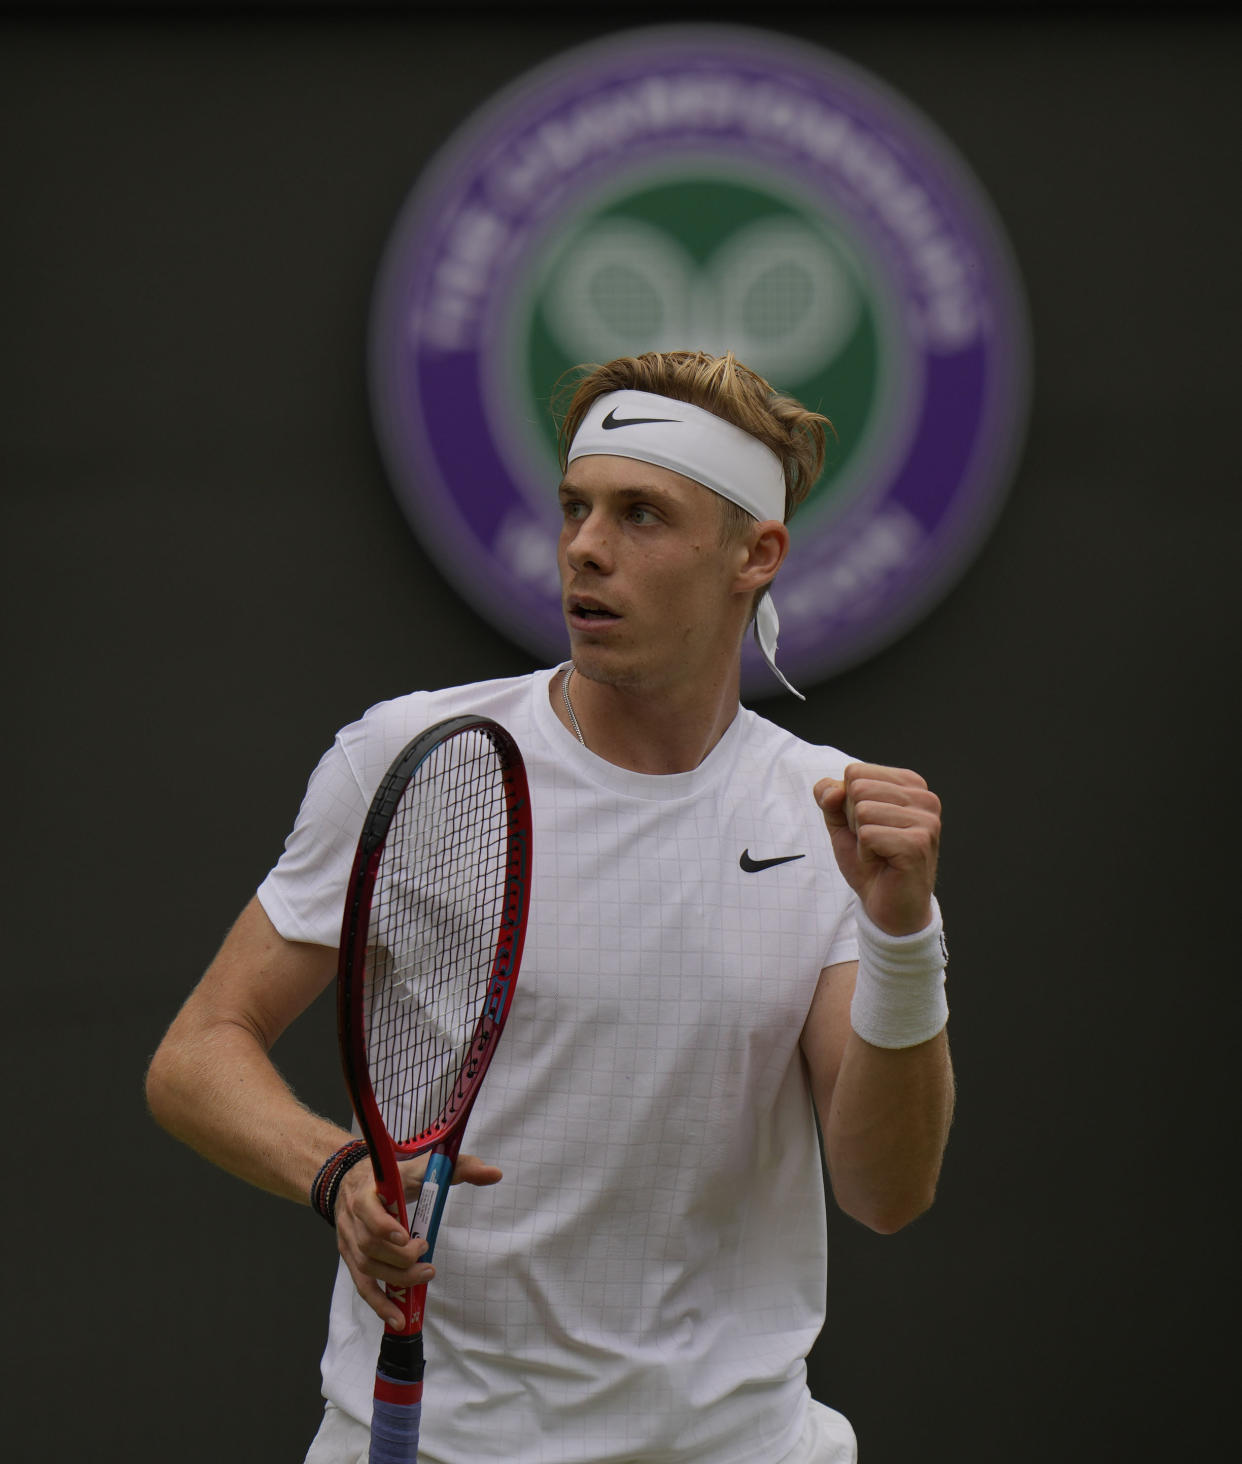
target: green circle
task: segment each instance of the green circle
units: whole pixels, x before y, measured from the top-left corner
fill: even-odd
[[[849,477],[849,470],[881,391],[881,331],[869,283],[835,234],[815,215],[758,186],[713,178],[666,179],[614,198],[605,206],[579,216],[562,236],[555,258],[567,258],[577,241],[601,223],[616,221],[645,225],[670,237],[699,268],[705,270],[715,253],[743,228],[758,223],[793,223],[812,233],[853,285],[859,304],[857,320],[836,355],[810,374],[783,376],[771,385],[831,419],[833,427],[826,464],[803,509],[833,507],[834,494]],[[563,374],[580,363],[567,357],[549,321],[546,285],[535,294],[525,341],[525,367],[532,400],[547,403]],[[649,314],[653,337],[660,329],[659,305],[637,271],[628,281],[620,265],[609,282],[610,291],[624,296],[631,320]],[[787,282],[788,311],[796,312],[806,285],[792,274]],[[556,454],[555,426],[546,411],[539,414],[545,447]]]

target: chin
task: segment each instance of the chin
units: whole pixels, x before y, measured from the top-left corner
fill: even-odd
[[[625,658],[602,647],[586,644],[575,644],[571,642],[570,653],[577,675],[600,684],[621,688],[638,684],[642,678],[635,667],[626,664]]]

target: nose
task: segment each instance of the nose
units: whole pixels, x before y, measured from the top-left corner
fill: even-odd
[[[566,537],[565,551],[568,565],[576,573],[588,569],[603,573],[610,572],[612,554],[609,535],[604,516],[599,509],[592,509],[585,518],[569,523],[566,527]]]

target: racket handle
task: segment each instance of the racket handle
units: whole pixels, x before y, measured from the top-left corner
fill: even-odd
[[[369,1458],[370,1464],[414,1464],[417,1459],[424,1366],[421,1332],[410,1335],[387,1333],[383,1336],[375,1384]]]

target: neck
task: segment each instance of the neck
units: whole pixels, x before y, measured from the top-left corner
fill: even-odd
[[[571,703],[584,742],[590,751],[616,766],[635,772],[663,775],[691,771],[705,759],[729,727],[737,713],[740,687],[739,667],[735,657],[729,669],[708,683],[700,680],[693,686],[674,683],[657,691],[647,688],[620,686],[590,679],[580,671],[562,672],[549,686],[550,701],[560,721],[571,733],[575,733],[564,698],[566,676]]]

